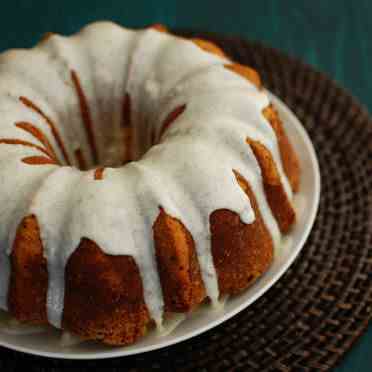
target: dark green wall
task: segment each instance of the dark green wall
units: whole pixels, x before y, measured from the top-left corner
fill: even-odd
[[[158,22],[166,24],[170,27],[189,28],[242,35],[247,38],[260,40],[301,58],[317,68],[326,72],[348,89],[364,103],[372,112],[372,78],[370,68],[372,57],[372,1],[364,0],[322,0],[232,1],[193,1],[159,0],[155,1],[101,0],[61,0],[57,1],[37,0],[2,0],[0,10],[0,50],[16,47],[30,47],[47,31],[69,34],[76,31],[87,23],[96,20],[109,19],[130,27],[139,27]],[[372,330],[370,330],[347,357],[338,371],[372,371]]]
[[[372,78],[369,78],[369,60],[372,55],[372,44],[369,39],[372,33],[372,24],[371,20],[372,4],[367,0],[354,1],[350,0],[330,1],[325,0],[305,1],[294,0],[262,1],[174,1],[159,1],[93,0],[88,1],[78,0],[48,1],[43,0],[19,0],[15,1],[3,1],[0,19],[0,49],[15,47],[32,46],[45,31],[64,33],[72,33],[87,23],[99,19],[109,19],[131,27],[139,27],[156,22],[164,23],[171,27],[193,27],[198,29],[237,34],[253,39],[258,39],[298,56],[329,74],[348,88],[372,109],[372,98],[369,94],[372,83]]]

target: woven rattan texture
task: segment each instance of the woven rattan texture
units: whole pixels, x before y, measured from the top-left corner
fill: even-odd
[[[286,102],[301,120],[315,145],[321,169],[322,188],[319,212],[312,233],[301,254],[293,265],[280,281],[261,298],[246,310],[220,326],[196,338],[162,350],[131,357],[99,361],[64,361],[33,357],[0,348],[0,371],[17,371],[23,362],[28,364],[27,371],[51,371],[74,370],[83,372],[92,370],[117,371],[234,371],[327,371],[336,364],[366,327],[372,312],[372,132],[372,122],[366,111],[346,92],[325,76],[300,62],[286,56],[279,52],[256,43],[251,43],[235,38],[224,38],[207,35],[223,47],[227,53],[239,62],[251,65],[259,71],[266,86]]]

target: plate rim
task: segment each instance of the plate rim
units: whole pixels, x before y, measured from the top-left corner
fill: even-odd
[[[16,351],[32,355],[58,359],[77,360],[94,360],[105,359],[128,356],[158,350],[187,340],[197,336],[223,323],[247,308],[270,289],[284,274],[293,263],[303,248],[314,224],[319,206],[321,185],[320,170],[316,152],[308,134],[298,118],[288,106],[276,95],[270,91],[266,90],[271,102],[281,111],[287,115],[304,144],[309,157],[314,175],[314,191],[313,202],[310,208],[308,222],[304,227],[303,233],[299,241],[294,247],[288,258],[279,269],[277,273],[270,278],[266,284],[244,302],[222,316],[195,330],[190,331],[175,339],[162,341],[155,344],[129,349],[122,347],[100,352],[93,353],[81,352],[77,353],[67,352],[56,352],[37,350],[23,346],[19,346],[7,341],[0,340],[0,346]]]

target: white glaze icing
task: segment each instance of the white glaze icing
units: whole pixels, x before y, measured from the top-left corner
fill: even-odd
[[[78,165],[73,152],[80,147],[90,169],[95,166],[90,143],[85,130],[76,89],[71,79],[72,69],[78,75],[90,109],[97,149],[99,165],[118,166],[122,158],[122,145],[121,129],[123,100],[127,92],[131,99],[131,115],[134,132],[132,146],[136,160],[121,167],[105,169],[103,180],[94,180],[94,170],[81,171],[74,167],[50,165],[29,165],[21,161],[23,157],[41,155],[37,149],[18,145],[1,144],[0,159],[0,209],[0,308],[6,309],[9,278],[9,259],[18,225],[23,217],[34,214],[38,220],[44,252],[48,263],[49,283],[47,299],[48,321],[59,328],[63,311],[65,265],[83,237],[94,240],[105,253],[113,255],[131,255],[137,263],[143,283],[145,301],[153,319],[161,326],[164,304],[155,258],[152,227],[161,207],[170,215],[179,219],[193,236],[203,279],[208,295],[215,304],[219,297],[217,280],[210,247],[209,215],[215,210],[224,208],[236,212],[244,223],[252,223],[255,217],[248,198],[238,185],[232,170],[237,170],[249,183],[256,197],[263,218],[277,248],[280,240],[279,229],[265,198],[260,169],[252,151],[245,141],[247,137],[260,141],[269,149],[277,165],[281,180],[289,198],[291,193],[288,181],[284,174],[275,134],[261,112],[269,103],[268,96],[237,74],[223,67],[227,60],[203,51],[193,43],[155,30],[131,31],[110,23],[103,22],[90,25],[72,37],[52,36],[32,50],[14,50],[0,55],[0,138],[13,138],[40,144],[31,134],[14,126],[19,121],[31,122],[45,133],[62,162],[63,154],[44,117],[21,104],[18,97],[24,96],[37,103],[41,110],[54,122],[73,165]],[[162,123],[172,110],[186,103],[186,108],[159,140]],[[154,127],[159,144],[150,147],[151,131]]]

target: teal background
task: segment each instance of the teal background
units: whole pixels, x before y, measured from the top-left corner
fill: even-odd
[[[371,66],[372,56],[372,2],[367,0],[325,0],[231,1],[191,1],[161,0],[153,1],[103,0],[66,0],[58,1],[36,0],[3,1],[0,11],[0,50],[17,47],[30,47],[36,43],[44,33],[49,31],[66,34],[73,33],[86,24],[95,20],[109,19],[130,27],[141,27],[155,23],[163,23],[172,28],[191,28],[239,35],[250,39],[259,40],[300,58],[320,70],[325,72],[349,90],[371,111],[372,107],[372,95],[370,95],[372,84]],[[337,372],[345,371],[372,372],[372,326],[368,332],[357,342],[338,367]]]

